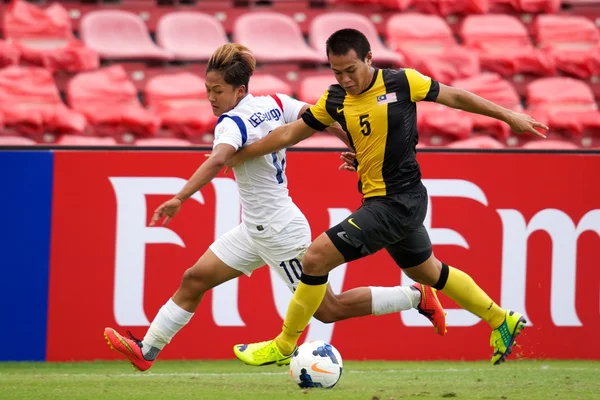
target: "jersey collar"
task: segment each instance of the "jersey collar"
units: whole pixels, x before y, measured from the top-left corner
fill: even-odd
[[[254,98],[252,94],[248,93],[236,106],[235,108],[238,108],[249,102]]]
[[[362,91],[359,95],[361,95],[365,93],[371,89],[375,83],[377,79],[379,70],[378,68],[374,68],[374,71],[372,80],[367,88]]]

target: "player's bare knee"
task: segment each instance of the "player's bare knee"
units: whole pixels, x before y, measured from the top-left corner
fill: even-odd
[[[305,254],[302,259],[302,269],[305,274],[313,276],[321,276],[326,275],[329,271],[324,266],[322,254],[318,249],[313,249],[311,246]]]
[[[403,270],[406,275],[415,281],[425,285],[432,286],[438,282],[440,275],[442,264],[434,255],[431,255],[426,261],[414,267],[406,268]]]
[[[182,280],[181,287],[193,292],[196,294],[202,294],[210,289],[208,281],[202,272],[197,268],[191,267],[184,272]]]
[[[336,267],[344,262],[343,256],[337,251],[326,234],[321,234],[311,245],[308,249],[302,260],[303,268],[303,272],[308,275],[315,276],[323,276],[327,274]]]

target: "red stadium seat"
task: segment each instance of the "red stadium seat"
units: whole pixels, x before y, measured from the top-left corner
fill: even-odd
[[[474,77],[453,81],[453,86],[467,90],[507,108],[517,111],[521,111],[520,97],[510,82],[501,78],[498,74],[492,73],[484,73]],[[507,139],[511,133],[509,126],[503,122],[486,116],[475,114],[470,115],[473,122],[475,131],[481,131],[500,139]]]
[[[416,0],[415,3],[416,8],[422,12],[432,14],[437,14],[443,16],[447,16],[451,14],[480,14],[489,12],[490,4],[490,0]]]
[[[193,145],[188,141],[181,138],[146,138],[144,139],[137,139],[134,144],[137,146],[144,147],[187,147]]]
[[[488,136],[482,136],[478,135],[468,138],[469,139],[458,140],[447,145],[446,147],[450,148],[469,149],[502,149],[506,147],[505,145],[493,138]]]
[[[71,135],[62,135],[56,142],[57,145],[80,146],[113,146],[118,145],[114,138],[110,137],[95,137],[91,136]]]
[[[9,42],[0,40],[0,68],[11,65],[18,65],[21,55],[19,48],[13,44]]]
[[[176,136],[183,137],[197,137],[213,129],[216,123],[217,118],[213,115],[212,108],[206,99],[205,80],[199,76],[186,72],[175,74],[158,76],[149,80],[145,89],[146,104],[158,114],[162,121],[162,126]]]
[[[347,12],[332,12],[330,13],[324,13],[316,17],[312,22],[310,28],[309,37],[310,45],[322,54],[326,54],[326,41],[331,34],[340,29],[347,28],[353,28],[359,30],[366,36],[370,43],[373,54],[373,62],[376,64],[382,63],[397,66],[403,63],[403,57],[399,54],[390,50],[383,45],[380,40],[376,29],[372,22],[366,17],[359,14]]]
[[[98,136],[114,136],[117,140],[132,141],[128,134],[139,136],[154,136],[157,132],[161,121],[157,115],[143,108],[139,102],[134,84],[129,80],[123,67],[117,65],[91,72],[81,73],[72,78],[67,87],[67,94],[69,102],[72,108],[84,114],[93,128],[94,133]]]
[[[207,97],[204,79],[194,74],[187,72],[180,72],[182,73],[160,75],[153,78],[148,81],[145,89],[145,96],[146,104],[151,107],[156,108],[168,103],[172,106],[176,103],[183,105],[192,104],[200,100],[206,100]]]
[[[157,46],[151,39],[145,23],[135,14],[127,11],[113,10],[101,10],[88,13],[82,19],[80,25],[80,34],[85,44],[99,53],[102,58],[107,59],[149,59],[168,60],[173,58],[172,53]]]
[[[388,20],[387,29],[388,44],[404,56],[406,64],[444,83],[449,83],[456,79],[476,75],[480,72],[479,63],[476,53],[457,44],[449,27],[443,19],[437,16],[406,13],[408,14],[396,14]]]
[[[553,59],[550,55],[535,48],[531,44],[527,30],[523,24],[515,17],[509,15],[490,14],[486,15],[474,15],[466,17],[460,29],[460,34],[464,45],[474,49],[478,54],[480,62],[482,68],[508,76],[520,73],[530,73],[540,75],[552,75],[555,71]]]
[[[583,105],[587,107],[595,102],[594,96],[589,86],[584,82],[577,79],[566,77],[555,77],[551,78],[546,78],[538,79],[530,83],[527,87],[527,101],[529,105],[553,104],[564,105],[569,107]]]
[[[520,97],[511,83],[495,73],[484,73],[468,78],[454,81],[452,85],[472,92],[503,106],[512,109],[520,107]]]
[[[547,139],[545,140],[532,140],[526,143],[521,147],[524,149],[533,149],[556,150],[564,150],[579,149],[579,146],[572,142],[563,140],[553,140]]]
[[[165,49],[169,50],[173,53],[175,58],[181,60],[199,60],[206,61],[218,47],[228,42],[227,37],[222,25],[213,17],[207,14],[196,12],[175,12],[164,15],[158,22],[156,35],[158,44]]]
[[[69,109],[62,103],[60,95],[50,72],[44,68],[11,66],[0,70],[0,114],[4,115],[5,125],[10,130],[40,141],[44,140],[44,134],[81,133],[86,129],[86,119],[79,113]]]
[[[419,141],[428,146],[443,146],[453,141],[467,138],[471,135],[473,128],[473,122],[469,114],[464,112],[449,108],[440,104],[429,102],[419,102],[417,105],[417,124],[419,132]]]
[[[54,4],[44,10],[24,1],[14,1],[9,7],[4,17],[4,32],[6,38],[12,40],[19,49],[23,60],[35,65],[43,66],[51,71],[64,70],[74,72],[90,70],[97,68],[99,64],[99,58],[96,52],[86,47],[73,36],[71,23],[67,10],[58,4]]]
[[[0,136],[0,146],[15,146],[30,145],[34,145],[37,143],[36,142],[28,138],[23,137],[19,136]]]
[[[308,76],[301,81],[298,91],[298,98],[303,101],[309,104],[316,104],[320,98],[329,87],[331,85],[337,83],[336,80],[330,72],[326,75]]]
[[[559,70],[579,78],[588,78],[600,74],[600,34],[595,24],[586,18],[581,16],[540,15],[535,22],[534,29],[539,46],[548,50],[555,60],[556,66]]]
[[[61,5],[56,3],[45,9],[40,8],[26,1],[18,0],[14,0],[7,8],[4,18],[4,32],[6,36],[18,38],[28,38],[46,39],[47,42],[59,42],[58,45],[64,45],[66,40],[73,37],[71,23],[67,12]]]
[[[362,6],[371,5],[375,5],[379,4],[381,0],[342,0],[338,1],[341,3],[352,4]]]
[[[505,5],[509,6],[517,12],[522,13],[553,13],[557,12],[560,8],[561,4],[561,0],[491,0],[492,5]]]
[[[372,2],[382,6],[383,8],[399,11],[404,11],[410,7],[414,4],[416,0],[374,0]]]
[[[179,107],[165,108],[159,109],[158,114],[162,121],[162,126],[167,128],[171,134],[184,137],[195,142],[204,142],[208,139],[205,139],[206,134],[212,132],[216,124],[217,119],[212,112],[212,105],[206,100],[202,100],[192,105]]]
[[[570,137],[579,137],[585,134],[596,135],[600,134],[600,113],[591,89],[584,81],[566,77],[538,79],[527,86],[527,99],[529,111],[536,114],[540,121],[546,122],[552,131],[558,130]]]
[[[249,84],[250,88],[250,92],[255,96],[263,96],[271,94],[276,93],[286,94],[291,96],[293,92],[291,86],[286,82],[280,79],[273,75],[267,74],[258,74],[252,76]]]
[[[245,45],[249,47],[259,62],[292,62],[325,63],[327,59],[325,53],[318,53],[307,45],[297,24],[292,18],[283,14],[272,12],[251,12],[238,17],[234,24],[233,35],[234,41]]]

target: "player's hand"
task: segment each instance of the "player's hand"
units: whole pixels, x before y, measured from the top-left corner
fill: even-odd
[[[528,115],[515,112],[511,112],[507,121],[507,122],[510,127],[514,132],[519,134],[526,133],[530,133],[542,138],[547,138],[544,134],[538,131],[538,127],[540,129],[548,130],[549,128],[545,125],[537,121]]]
[[[343,162],[339,167],[338,169],[343,171],[344,170],[352,172],[356,172],[356,168],[354,167],[354,163],[356,156],[356,154],[352,152],[342,152],[340,158]]]
[[[234,153],[225,163],[226,167],[225,173],[227,174],[229,171],[236,167],[237,167],[243,163],[244,161],[239,155],[238,153]]]
[[[173,197],[173,198],[165,202],[158,207],[154,212],[150,222],[150,226],[154,226],[158,222],[164,217],[162,224],[165,227],[171,220],[179,211],[182,204],[182,200],[177,197]]]

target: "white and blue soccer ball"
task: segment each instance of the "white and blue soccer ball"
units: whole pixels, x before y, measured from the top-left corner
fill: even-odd
[[[293,380],[302,388],[333,388],[338,382],[342,374],[342,359],[340,354],[336,348],[330,344],[319,340],[303,343],[293,354],[290,364],[290,374]]]

